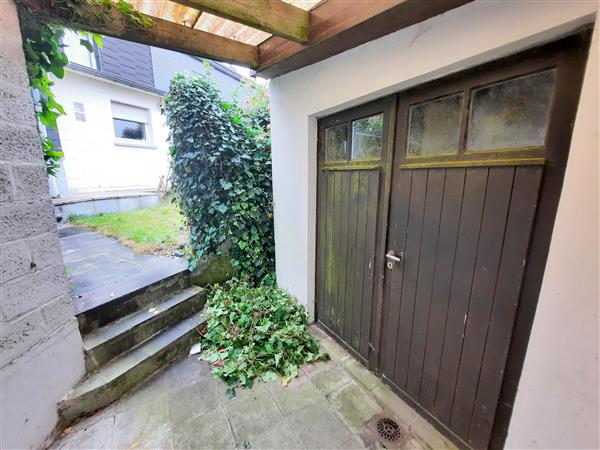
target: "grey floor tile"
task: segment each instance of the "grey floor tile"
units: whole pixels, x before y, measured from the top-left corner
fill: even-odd
[[[356,432],[365,432],[366,428],[365,423],[375,415],[381,412],[382,408],[371,398],[354,382],[344,386],[330,395],[329,400],[333,408],[352,429]]]
[[[288,423],[285,421],[275,425],[257,437],[252,438],[248,441],[252,449],[261,450],[277,449],[278,450],[292,450],[301,449],[305,448]]]
[[[71,449],[75,450],[88,449],[107,449],[113,447],[112,442],[115,418],[113,416],[77,430],[63,435],[49,448],[54,449]]]
[[[150,402],[147,402],[142,405],[130,408],[116,415],[112,444],[113,448],[121,449],[144,448],[161,448],[171,446],[171,426],[168,419],[168,413],[166,405],[157,405]]]
[[[328,407],[326,403],[320,403],[304,409],[289,417],[289,422],[304,446],[309,449],[325,449],[338,448],[353,437],[350,431],[342,422]]]
[[[217,449],[231,449],[235,448],[235,441],[223,409],[220,408],[205,415],[196,418],[187,422],[181,426],[173,430],[173,447],[178,450],[193,449],[208,449],[212,450]]]
[[[228,403],[224,406],[236,437],[237,443],[242,443],[252,437],[257,436],[263,433],[268,429],[284,419],[268,390],[263,386],[256,386],[249,394]]]
[[[169,393],[169,418],[174,428],[189,420],[212,411],[220,407],[220,402],[213,383],[209,380],[205,379]]]
[[[325,400],[325,396],[315,387],[306,375],[302,375],[299,379],[293,380],[289,385],[284,387],[279,382],[269,383],[268,388],[275,399],[284,416],[288,416],[302,409],[320,401]]]

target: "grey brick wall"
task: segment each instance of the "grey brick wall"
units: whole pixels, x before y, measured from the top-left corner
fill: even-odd
[[[56,404],[83,374],[83,359],[81,338],[78,333],[67,290],[67,283],[52,205],[48,189],[48,182],[28,84],[20,32],[14,2],[10,0],[0,2],[0,258],[0,363],[2,390],[2,433],[0,448],[33,448],[42,446],[57,422]],[[30,386],[32,377],[38,380],[35,387]]]

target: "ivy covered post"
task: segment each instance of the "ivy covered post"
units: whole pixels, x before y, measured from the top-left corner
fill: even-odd
[[[169,91],[164,100],[163,112],[171,132],[172,182],[178,204],[190,229],[190,268],[194,269],[202,257],[222,254],[226,248],[237,274],[256,283],[274,279],[274,243],[272,185],[268,100],[265,88],[256,86],[256,95],[243,106],[234,101],[226,103],[218,89],[209,79],[179,74],[172,80]]]

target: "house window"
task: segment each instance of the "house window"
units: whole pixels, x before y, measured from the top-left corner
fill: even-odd
[[[63,38],[64,51],[70,63],[78,64],[89,68],[96,69],[96,58],[94,53],[89,51],[85,46],[81,44],[81,40],[85,40],[92,43],[89,36],[85,36],[78,32],[66,29]]]
[[[85,111],[83,103],[77,102],[73,102],[74,108],[74,113],[76,121],[85,122],[86,122],[86,118]]]
[[[113,123],[115,136],[117,143],[126,144],[151,144],[150,134],[150,130],[149,111],[146,109],[116,102],[111,102],[113,118]]]

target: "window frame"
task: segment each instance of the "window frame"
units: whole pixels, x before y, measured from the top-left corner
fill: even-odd
[[[552,119],[552,112],[555,106],[556,88],[559,81],[556,75],[549,105],[544,145],[476,150],[466,148],[473,90],[550,70],[554,70],[557,75],[559,56],[540,55],[540,57],[527,60],[519,64],[510,64],[503,60],[497,62],[493,70],[487,65],[471,71],[431,82],[400,93],[398,99],[397,124],[395,141],[398,147],[396,166],[409,169],[423,167],[454,167],[500,165],[531,165],[544,164],[546,160],[546,146]],[[408,141],[410,108],[415,105],[460,93],[464,94],[460,119],[458,152],[436,155],[408,155]]]
[[[390,106],[393,99],[388,96],[334,115],[319,119],[318,156],[320,167],[324,170],[341,170],[349,168],[357,168],[367,169],[382,166],[386,161],[387,148],[390,137],[389,129],[390,127]],[[352,123],[355,121],[377,115],[383,114],[381,155],[376,159],[352,159],[352,146],[353,142],[352,135]],[[326,160],[326,130],[341,125],[347,125],[347,159],[343,160]]]
[[[132,147],[155,148],[153,135],[153,131],[151,119],[151,110],[148,108],[116,100],[110,100],[111,110],[111,121],[113,133],[114,144],[120,146]],[[115,124],[115,119],[125,121],[137,123],[142,123],[144,126],[145,140],[118,137],[116,133]],[[113,105],[115,103],[120,105],[145,111],[146,118],[147,122],[139,122],[138,120],[134,120],[130,118],[120,117],[116,117],[114,112]]]

